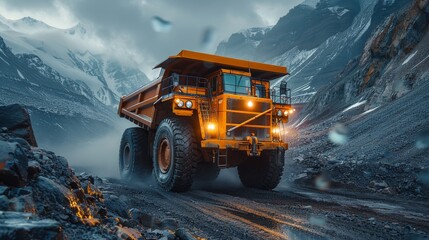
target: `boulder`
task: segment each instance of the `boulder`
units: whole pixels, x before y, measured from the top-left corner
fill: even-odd
[[[9,240],[18,239],[22,240],[39,239],[53,239],[58,240],[65,239],[62,229],[58,222],[50,219],[46,219],[40,220],[36,219],[32,219],[32,215],[28,213],[16,212],[0,212],[0,239],[11,239]]]
[[[31,145],[37,147],[36,139],[31,125],[30,116],[26,108],[18,104],[11,105],[5,106],[0,106],[0,128],[7,128],[9,133],[11,133],[16,136],[24,139]]]
[[[21,147],[18,143],[11,143],[3,141],[0,141],[0,182],[8,186],[23,186],[27,180],[27,175],[28,159],[25,153]]]
[[[176,237],[182,240],[195,240],[198,239],[191,235],[185,228],[184,228],[178,228],[175,232]]]

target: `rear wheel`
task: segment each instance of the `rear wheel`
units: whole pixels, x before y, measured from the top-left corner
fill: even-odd
[[[191,186],[193,182],[193,178],[195,174],[197,162],[200,158],[200,154],[194,132],[192,127],[189,123],[182,119],[171,118],[169,119],[164,119],[160,124],[155,135],[154,142],[153,155],[154,175],[159,185],[167,191],[172,191],[179,192],[188,190]]]
[[[152,170],[152,164],[149,157],[148,144],[148,132],[141,128],[135,127],[137,128],[129,128],[125,130],[122,136],[120,147],[119,156],[119,167],[121,178],[127,180],[135,179],[147,176],[149,176]]]
[[[284,149],[280,148],[276,150],[263,151],[260,157],[248,157],[243,163],[238,166],[238,171],[240,179],[243,185],[247,187],[256,188],[267,190],[274,189],[279,183],[283,173],[284,167]]]

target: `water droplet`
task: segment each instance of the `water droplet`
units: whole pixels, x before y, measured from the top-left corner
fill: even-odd
[[[326,220],[327,220],[325,216],[312,215],[311,217],[310,215],[309,222],[310,224],[322,227],[326,225]]]
[[[330,187],[330,182],[328,178],[322,175],[321,175],[317,177],[316,177],[314,181],[315,186],[318,190],[325,191],[329,189]]]
[[[416,143],[416,148],[421,149],[423,149],[429,147],[429,130],[427,130],[422,132],[417,136]]]
[[[348,129],[342,124],[336,124],[330,131],[328,135],[329,138],[331,142],[336,143],[334,144],[342,145],[348,142]]]
[[[201,44],[203,47],[204,48],[209,48],[213,45],[214,41],[214,32],[215,34],[214,28],[210,27],[207,27],[203,32],[202,41],[201,39]]]
[[[153,29],[157,32],[168,32],[170,31],[172,27],[172,23],[158,16],[154,16],[151,21]]]

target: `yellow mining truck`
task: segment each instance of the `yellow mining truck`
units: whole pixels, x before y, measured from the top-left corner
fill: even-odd
[[[178,54],[170,57],[154,68],[161,68],[159,77],[145,86],[120,99],[118,114],[139,126],[125,130],[120,146],[119,163],[121,177],[125,179],[146,176],[152,173],[160,186],[169,191],[185,191],[189,189],[195,177],[204,180],[214,180],[222,168],[237,167],[239,176],[244,186],[262,189],[272,189],[277,186],[282,176],[284,165],[284,153],[288,146],[282,139],[285,124],[293,110],[291,106],[290,92],[284,80],[276,87],[270,87],[270,80],[278,79],[288,74],[286,67],[278,66],[184,50]]]

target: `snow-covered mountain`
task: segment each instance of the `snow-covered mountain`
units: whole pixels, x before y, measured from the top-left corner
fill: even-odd
[[[226,41],[219,45],[217,53],[230,56],[250,59],[288,66],[291,75],[286,77],[289,85],[292,89],[292,94],[295,102],[306,102],[322,87],[332,82],[347,64],[351,60],[358,57],[362,52],[366,42],[373,31],[391,14],[410,3],[408,0],[381,0],[377,1],[369,0],[307,0],[292,9],[264,34],[259,44],[245,53],[238,51],[240,42],[234,41],[234,34]],[[246,37],[242,42],[248,41]]]
[[[120,97],[133,91],[148,82],[146,75],[136,67],[130,67],[113,58],[101,48],[91,41],[91,31],[79,24],[70,29],[57,29],[37,20],[28,17],[17,20],[9,20],[0,16],[0,105],[18,103],[26,106],[30,110],[35,132],[42,146],[56,149],[63,144],[68,144],[75,139],[82,141],[104,134],[117,125],[116,105]]]
[[[37,56],[46,65],[50,67],[63,77],[72,80],[83,88],[89,88],[91,93],[100,101],[106,105],[112,106],[116,105],[120,96],[129,93],[149,81],[146,75],[136,67],[125,66],[105,53],[95,44],[89,42],[90,33],[81,23],[70,29],[57,29],[30,17],[26,17],[18,20],[10,20],[0,17],[0,35],[14,54],[19,55],[25,55],[29,54]],[[39,72],[45,75],[50,73],[42,73],[44,69],[38,68]],[[87,95],[87,91],[81,93]]]

